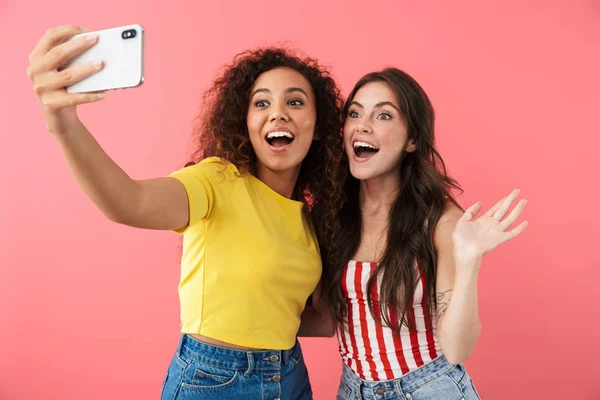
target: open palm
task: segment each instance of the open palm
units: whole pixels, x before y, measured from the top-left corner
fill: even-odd
[[[511,194],[500,201],[484,214],[479,217],[474,219],[481,209],[481,203],[479,202],[468,208],[458,222],[453,233],[453,237],[455,254],[464,257],[473,257],[478,258],[491,251],[504,242],[513,238],[520,234],[527,227],[528,222],[523,222],[510,231],[506,230],[516,221],[526,204],[527,200],[521,200],[508,216],[504,218],[520,191],[515,189]]]

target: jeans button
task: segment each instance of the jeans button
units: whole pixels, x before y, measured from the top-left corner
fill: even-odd
[[[279,357],[276,355],[271,355],[269,358],[269,359],[271,362],[275,362],[279,361]]]
[[[411,396],[410,394],[406,394],[405,396],[408,400],[409,398],[410,400]]]
[[[281,379],[280,375],[275,375],[272,379],[275,383],[279,383],[281,380]]]

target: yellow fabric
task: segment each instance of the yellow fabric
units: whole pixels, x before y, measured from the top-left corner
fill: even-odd
[[[322,267],[316,238],[302,203],[281,196],[251,174],[240,175],[234,165],[213,157],[171,174],[187,189],[190,207],[190,223],[184,232],[181,278],[179,288],[181,311],[182,332],[200,334],[217,340],[248,347],[285,350],[293,347],[300,322],[300,316],[308,297],[314,290],[320,278]]]

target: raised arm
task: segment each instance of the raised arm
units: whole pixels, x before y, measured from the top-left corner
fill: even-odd
[[[27,72],[33,83],[34,92],[38,95],[47,124],[48,129],[55,137],[75,178],[86,194],[107,217],[116,222],[140,228],[172,230],[183,228],[189,223],[189,212],[188,197],[184,186],[176,179],[168,177],[145,180],[133,180],[107,155],[89,131],[77,117],[76,107],[81,104],[96,102],[104,98],[104,93],[67,93],[65,87],[97,72],[103,68],[101,60],[84,65],[59,70],[66,60],[86,50],[97,42],[97,37],[90,35],[71,40],[72,36],[84,32],[78,26],[66,25],[48,30],[42,37],[30,56],[30,65]]]
[[[502,243],[515,237],[525,229],[527,222],[522,223],[511,231],[506,231],[517,219],[526,204],[526,200],[521,200],[507,218],[503,219],[519,192],[515,190],[479,218],[474,219],[482,206],[478,203],[468,209],[464,214],[455,206],[450,203],[435,229],[434,241],[438,258],[436,286],[437,320],[438,339],[443,353],[450,363],[457,364],[462,362],[470,356],[480,335],[481,326],[478,311],[478,300],[477,281],[483,255],[492,250]]]

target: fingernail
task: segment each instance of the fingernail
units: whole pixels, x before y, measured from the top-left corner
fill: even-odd
[[[89,42],[95,41],[97,39],[97,35],[95,34],[90,34],[85,37],[85,40]]]
[[[93,60],[92,66],[95,68],[100,68],[102,64],[102,61],[100,60],[95,60],[94,62]]]
[[[106,97],[106,94],[104,93],[98,93],[97,96],[99,99],[102,99]]]
[[[91,30],[86,28],[80,28],[82,33],[87,33],[91,32]]]

